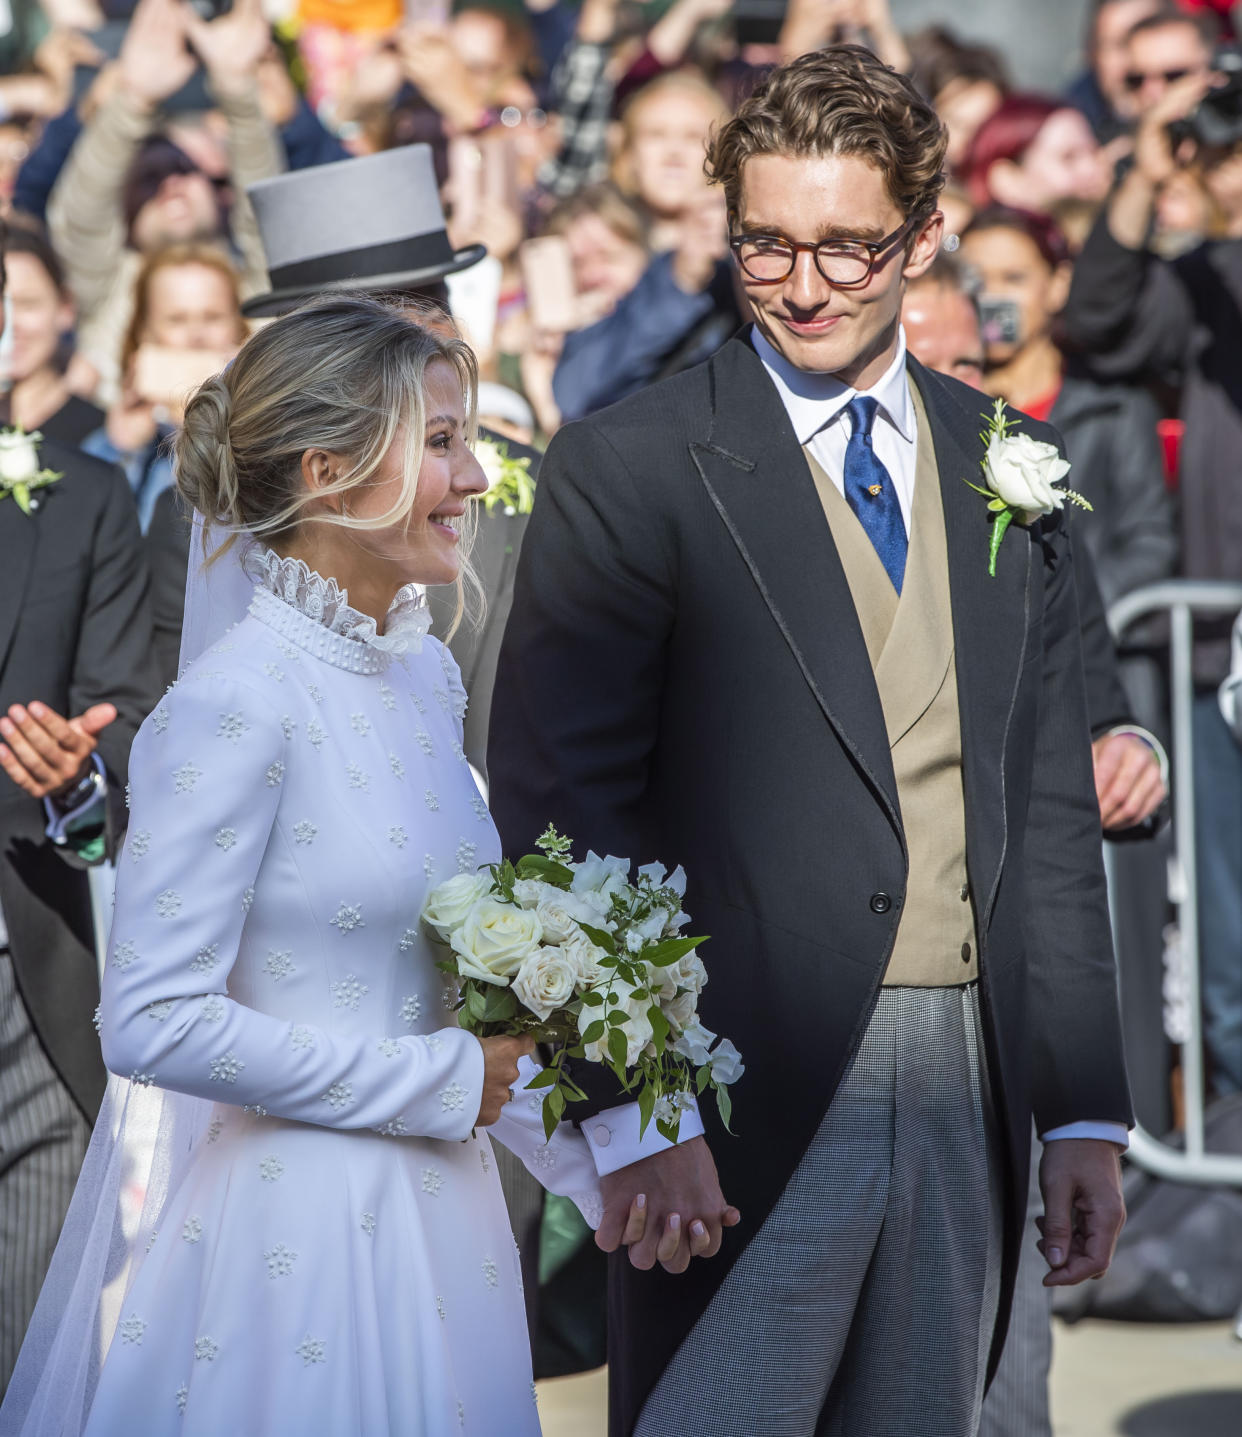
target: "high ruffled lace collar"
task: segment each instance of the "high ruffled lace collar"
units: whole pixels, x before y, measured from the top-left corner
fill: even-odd
[[[350,607],[347,590],[342,590],[333,578],[321,576],[300,559],[280,556],[267,547],[254,543],[243,557],[243,567],[257,584],[251,612],[296,643],[332,663],[355,672],[379,672],[394,657],[418,652],[432,622],[425,594],[416,584],[405,585],[398,591],[385,617],[385,632],[380,635],[375,619]]]

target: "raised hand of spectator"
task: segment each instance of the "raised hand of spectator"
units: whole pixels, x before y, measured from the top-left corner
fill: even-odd
[[[215,20],[205,21],[187,7],[186,29],[188,39],[206,69],[214,91],[218,94],[247,92],[254,89],[259,66],[271,46],[271,31],[263,12],[261,0],[235,0],[233,8]]]
[[[665,67],[674,67],[684,59],[699,27],[728,13],[732,9],[733,0],[677,0],[652,27],[647,38],[647,45],[652,55]]]
[[[187,45],[187,17],[193,12],[178,0],[139,0],[131,19],[118,57],[120,87],[132,102],[145,109],[153,109],[183,87],[196,71],[198,62]]]
[[[69,105],[73,92],[74,70],[80,66],[98,69],[105,57],[86,35],[74,29],[52,29],[38,46],[33,57],[35,67],[48,78],[54,88],[58,110],[63,110]]]
[[[681,242],[673,258],[673,278],[678,287],[688,294],[701,293],[710,284],[718,263],[728,255],[727,217],[723,195],[713,190],[701,205],[690,211],[683,224]]]
[[[402,27],[397,38],[398,49],[407,77],[427,102],[435,108],[453,130],[462,133],[473,131],[478,127],[486,111],[485,99],[478,83],[459,55],[446,28],[425,22],[417,22]]]

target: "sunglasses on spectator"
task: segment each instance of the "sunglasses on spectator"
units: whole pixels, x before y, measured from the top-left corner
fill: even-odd
[[[1186,68],[1177,68],[1172,70],[1144,72],[1132,71],[1124,74],[1124,84],[1127,90],[1138,91],[1150,80],[1163,80],[1166,84],[1173,85],[1193,72]]]
[[[876,263],[906,237],[912,228],[926,219],[926,215],[911,217],[900,227],[878,241],[846,240],[833,239],[815,243],[798,242],[779,235],[748,233],[731,237],[730,246],[744,272],[754,282],[764,284],[782,283],[793,273],[799,251],[813,253],[818,272],[825,281],[839,289],[859,288],[866,284]]]

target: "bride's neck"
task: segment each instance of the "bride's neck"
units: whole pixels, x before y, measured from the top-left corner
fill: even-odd
[[[282,556],[303,561],[309,569],[326,579],[333,579],[341,590],[347,591],[349,607],[375,620],[378,632],[383,634],[388,611],[402,583],[386,574],[386,564],[357,543],[350,531],[334,526],[306,524],[291,540],[272,543],[273,550]]]

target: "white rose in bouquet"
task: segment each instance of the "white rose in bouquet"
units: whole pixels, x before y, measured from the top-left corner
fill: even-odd
[[[1002,435],[994,433],[987,448],[983,469],[988,486],[1006,503],[1033,517],[1064,507],[1066,493],[1052,486],[1067,475],[1071,466],[1054,446],[1021,433]]]
[[[18,430],[10,430],[0,433],[0,479],[10,482],[19,482],[35,477],[40,470],[41,463],[35,441],[42,435],[25,433]]]
[[[515,903],[523,909],[535,909],[551,892],[559,892],[550,885],[538,879],[519,879],[514,882],[512,891]]]
[[[512,984],[513,991],[523,1005],[542,1019],[546,1019],[557,1009],[568,1003],[574,997],[578,974],[578,965],[562,946],[540,946],[524,960]]]
[[[541,922],[545,942],[556,944],[565,943],[580,931],[578,924],[584,921],[591,926],[598,926],[598,915],[575,895],[563,892],[549,886],[535,910]]]
[[[483,874],[458,874],[435,887],[427,897],[420,918],[447,943],[452,932],[463,924],[477,901],[490,891],[492,884],[491,875]]]
[[[535,913],[487,897],[478,900],[461,925],[452,932],[450,942],[458,958],[458,968],[462,975],[499,986],[506,986],[528,957],[536,951],[542,939],[541,925]]]
[[[597,983],[603,978],[605,971],[601,965],[601,960],[607,956],[605,951],[594,943],[579,928],[562,946],[561,951],[575,963],[578,976],[577,980],[579,989],[584,989]]]

